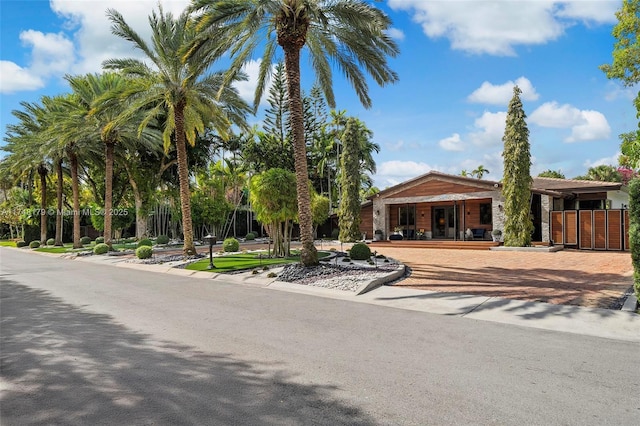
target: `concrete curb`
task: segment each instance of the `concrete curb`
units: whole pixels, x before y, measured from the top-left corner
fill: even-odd
[[[382,277],[376,278],[368,282],[361,284],[356,291],[354,295],[361,295],[381,286],[385,284],[396,280],[402,277],[406,272],[406,266],[403,264],[399,264],[395,271],[394,271],[389,274]]]
[[[636,312],[638,309],[638,300],[635,294],[636,293],[633,293],[627,297],[621,309],[619,310],[623,311],[632,312]]]

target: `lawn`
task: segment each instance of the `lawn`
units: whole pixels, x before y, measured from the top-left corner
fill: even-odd
[[[190,264],[185,269],[200,271],[209,271],[219,273],[229,272],[243,270],[248,270],[256,268],[261,268],[265,266],[280,265],[290,263],[298,263],[300,259],[298,254],[285,258],[260,258],[260,256],[266,256],[266,252],[253,252],[251,253],[246,253],[226,255],[213,258],[214,265],[214,269],[208,269],[209,265],[209,259],[205,258]],[[318,255],[320,258],[328,256],[329,252],[319,252]]]
[[[5,247],[16,247],[16,242],[13,240],[1,240],[0,242],[0,246]]]

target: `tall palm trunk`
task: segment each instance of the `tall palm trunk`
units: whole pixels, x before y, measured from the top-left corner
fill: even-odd
[[[61,157],[60,159],[58,159],[56,164],[57,180],[57,206],[56,217],[55,244],[57,246],[63,246],[62,236],[63,228],[63,172],[62,165],[63,161]]]
[[[143,208],[144,206],[144,196],[136,180],[130,165],[126,163],[124,165],[128,175],[129,183],[131,186],[134,199],[136,219],[135,218],[136,226],[136,238],[141,239],[147,237],[147,218],[144,214]]]
[[[190,192],[188,166],[184,125],[184,102],[180,102],[176,107],[175,112],[175,132],[178,167],[182,220],[182,225],[184,236],[184,241],[183,252],[185,256],[190,256],[196,254],[193,238],[193,232],[190,202]]]
[[[300,49],[303,45],[284,46],[289,102],[294,147],[295,169],[301,244],[302,244],[300,258],[302,264],[307,267],[318,265],[318,256],[313,240],[313,233],[310,194],[308,183],[308,175],[304,129],[303,108],[300,85]]]
[[[42,245],[46,244],[47,238],[47,208],[46,185],[47,170],[45,166],[41,164],[38,168],[38,173],[40,177],[41,197],[40,220],[40,241]]]
[[[69,154],[71,173],[73,200],[73,248],[82,248],[80,230],[81,217],[80,214],[79,189],[78,168],[78,159],[76,154],[70,151],[69,150],[68,156]]]
[[[111,247],[112,243],[112,217],[111,215],[113,207],[113,175],[114,153],[114,143],[110,141],[105,141],[105,180],[104,217],[104,243]]]

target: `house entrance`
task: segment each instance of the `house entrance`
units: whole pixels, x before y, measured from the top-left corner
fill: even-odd
[[[446,207],[434,207],[433,212],[433,223],[432,227],[433,231],[433,238],[449,238],[453,239],[455,236],[455,206],[448,206]]]

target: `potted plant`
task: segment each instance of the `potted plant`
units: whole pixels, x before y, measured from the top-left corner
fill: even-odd
[[[494,229],[491,234],[492,234],[492,238],[494,242],[500,242],[502,235],[502,231],[499,229]]]
[[[384,238],[383,234],[384,234],[382,230],[378,229],[374,231],[374,241],[382,241]]]

